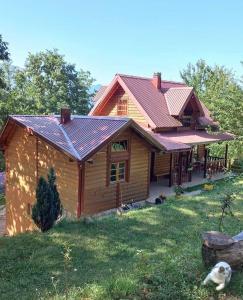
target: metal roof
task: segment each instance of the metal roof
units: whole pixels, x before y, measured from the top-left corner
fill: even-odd
[[[186,131],[174,132],[163,133],[160,134],[162,137],[167,139],[171,141],[171,142],[180,143],[187,145],[206,144],[216,142],[232,140],[234,139],[234,135],[229,133],[209,133],[203,130],[190,130]]]
[[[179,116],[182,110],[192,93],[193,89],[192,87],[181,87],[179,88],[170,88],[165,91],[164,95],[167,103],[168,109],[171,115],[174,116]]]
[[[21,115],[11,115],[9,121],[14,122],[30,130],[70,156],[80,161],[84,161],[92,155],[122,131],[129,127],[133,128],[139,135],[149,143],[161,151],[164,150],[163,146],[130,118],[121,117],[99,116],[72,116],[71,121],[65,124],[60,124],[60,116],[43,116]],[[0,143],[2,144],[5,138],[4,134],[7,124],[0,137]]]

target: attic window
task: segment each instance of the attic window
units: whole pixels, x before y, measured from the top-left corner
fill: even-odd
[[[127,107],[127,99],[119,99],[117,105],[117,115],[124,116],[126,116],[128,114]]]
[[[122,141],[117,141],[112,143],[112,147],[111,148],[112,152],[128,151],[128,141],[126,140],[120,140]]]

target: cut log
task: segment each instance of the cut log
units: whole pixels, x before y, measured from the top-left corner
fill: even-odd
[[[204,262],[206,266],[212,266],[221,261],[225,261],[230,265],[232,269],[239,269],[243,267],[243,240],[238,240],[234,239],[229,236],[219,232],[211,231],[212,232],[207,232],[203,234],[202,256]]]

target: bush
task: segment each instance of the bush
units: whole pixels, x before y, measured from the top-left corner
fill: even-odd
[[[51,168],[48,174],[48,180],[49,186],[52,191],[53,195],[53,199],[54,213],[55,220],[57,220],[59,216],[62,212],[62,208],[60,199],[56,184],[55,185],[56,177],[55,172],[53,168]]]
[[[37,226],[44,232],[48,230],[52,227],[59,216],[61,211],[61,205],[59,195],[55,183],[56,178],[54,170],[50,169],[48,176],[48,182],[42,177],[40,177],[36,191],[36,199],[37,201],[32,210],[32,218]]]

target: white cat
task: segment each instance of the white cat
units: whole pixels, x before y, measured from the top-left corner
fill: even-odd
[[[218,291],[222,290],[225,286],[227,284],[230,282],[232,272],[231,268],[229,264],[225,262],[220,262],[216,264],[212,270],[207,276],[203,282],[203,285],[205,285],[211,281],[219,285],[216,288],[217,292]]]

